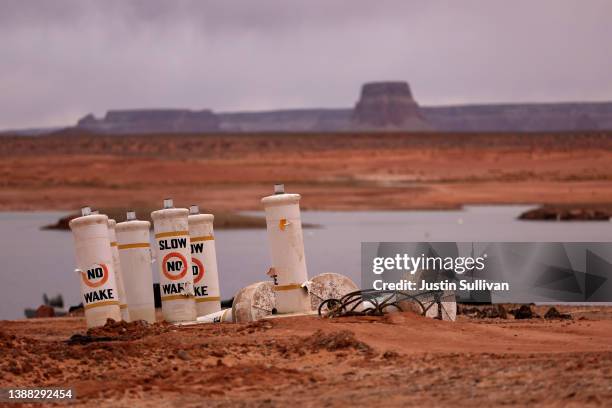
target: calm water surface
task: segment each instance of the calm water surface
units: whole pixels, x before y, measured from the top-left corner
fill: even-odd
[[[364,241],[612,241],[612,222],[544,222],[516,220],[516,216],[529,207],[523,206],[475,206],[456,211],[364,212],[303,212],[303,222],[319,224],[322,228],[304,230],[304,236],[308,271],[310,276],[325,272],[335,272],[347,275],[360,284],[360,243]],[[5,212],[0,214],[1,235],[0,242],[0,319],[22,318],[25,307],[38,307],[44,292],[50,295],[61,293],[68,306],[80,303],[79,284],[74,272],[74,259],[72,235],[66,231],[42,231],[39,227],[54,222],[66,213],[54,212],[23,213]],[[229,298],[239,289],[253,282],[264,280],[270,263],[265,230],[217,230],[216,239],[222,298]],[[158,280],[154,270],[154,281]]]

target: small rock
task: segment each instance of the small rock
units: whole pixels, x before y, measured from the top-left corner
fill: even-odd
[[[513,314],[515,319],[530,319],[538,317],[538,315],[537,314],[533,312],[530,305],[521,305],[519,309],[515,309],[509,312]]]
[[[46,305],[42,305],[37,308],[37,309],[35,313],[35,317],[37,318],[54,317],[55,313],[53,307]]]
[[[399,357],[399,355],[397,352],[388,350],[390,351],[385,351],[382,356],[385,359],[393,359]]]
[[[189,355],[186,351],[182,350],[179,350],[176,355],[178,355],[176,356],[182,360],[187,361],[191,359]]]
[[[571,315],[566,313],[560,313],[555,307],[551,307],[546,313],[544,316],[545,319],[554,319],[569,320],[573,319]]]

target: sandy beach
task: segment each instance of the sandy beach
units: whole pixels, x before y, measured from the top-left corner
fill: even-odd
[[[460,316],[457,322],[435,321],[406,312],[377,317],[357,317],[330,319],[311,317],[280,318],[244,324],[224,324],[178,327],[163,323],[147,326],[138,323],[120,324],[93,330],[89,334],[103,337],[104,341],[86,343],[70,336],[86,333],[84,319],[77,317],[0,322],[0,376],[3,386],[41,386],[74,387],[77,394],[76,406],[219,406],[336,406],[378,404],[385,400],[385,405],[464,406],[536,405],[547,406],[605,406],[612,397],[612,307],[560,307],[560,311],[572,313],[573,320],[551,320],[477,319]]]

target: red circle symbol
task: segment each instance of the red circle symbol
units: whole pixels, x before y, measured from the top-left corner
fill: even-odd
[[[81,272],[83,282],[88,286],[92,288],[99,287],[103,285],[108,281],[109,275],[108,267],[104,264],[100,263],[88,268],[86,272]]]
[[[203,279],[205,271],[205,269],[201,261],[195,258],[192,258],[193,267],[194,266],[198,267],[197,268],[197,274],[196,274],[194,269],[194,284],[196,284]]]
[[[187,266],[188,264],[186,258],[181,254],[177,252],[171,252],[166,255],[163,259],[162,264],[162,272],[168,279],[173,280],[178,280],[182,278],[186,275],[187,271]],[[172,258],[180,258],[177,260],[172,260]],[[171,272],[179,272],[175,274]]]

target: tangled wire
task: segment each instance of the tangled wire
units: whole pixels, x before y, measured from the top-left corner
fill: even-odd
[[[403,311],[412,310],[421,315],[425,316],[432,307],[437,306],[437,312],[435,318],[443,320],[443,313],[449,313],[445,309],[443,303],[451,300],[454,301],[454,294],[442,291],[427,291],[416,294],[412,294],[402,291],[382,291],[370,289],[356,291],[349,293],[338,299],[331,298],[325,300],[319,305],[318,312],[319,316],[331,318],[345,316],[381,316],[390,311],[396,310]]]

